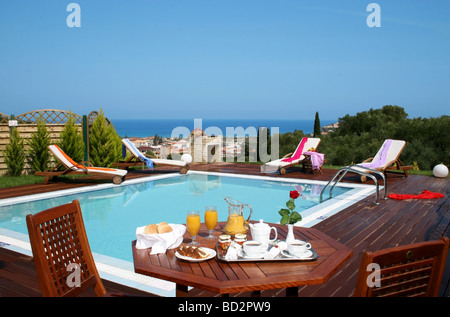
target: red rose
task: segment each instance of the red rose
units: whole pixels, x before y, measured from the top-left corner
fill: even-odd
[[[294,199],[298,198],[300,194],[299,193],[297,190],[293,190],[295,191],[290,191],[290,198]]]

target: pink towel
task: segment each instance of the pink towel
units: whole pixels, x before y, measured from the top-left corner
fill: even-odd
[[[291,162],[299,159],[303,152],[304,145],[308,139],[309,138],[303,138],[295,153],[290,158],[282,159],[282,162]]]

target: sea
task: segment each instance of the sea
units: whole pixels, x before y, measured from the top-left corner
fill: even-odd
[[[191,131],[195,128],[200,128],[208,135],[217,135],[230,136],[226,131],[233,131],[239,136],[242,131],[243,135],[256,136],[258,127],[268,127],[273,134],[277,128],[279,133],[293,132],[296,130],[300,130],[307,134],[313,133],[314,127],[314,120],[267,119],[110,119],[120,137],[134,137],[143,138],[157,135],[161,137],[178,137],[182,135],[178,134],[183,131]],[[339,120],[320,120],[321,126],[332,124]]]

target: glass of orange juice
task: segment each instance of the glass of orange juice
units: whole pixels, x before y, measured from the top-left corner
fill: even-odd
[[[216,206],[208,206],[206,207],[205,208],[205,222],[206,226],[209,231],[209,235],[205,238],[208,239],[215,239],[215,238],[212,233],[218,221],[218,217],[217,210]]]
[[[195,241],[195,240],[200,228],[200,212],[198,211],[188,211],[186,223],[187,229],[192,238],[192,242],[189,243],[189,245],[199,245],[199,243]]]

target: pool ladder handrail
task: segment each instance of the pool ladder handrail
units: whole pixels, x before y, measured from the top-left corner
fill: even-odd
[[[380,175],[383,180],[384,197],[383,198],[385,201],[387,198],[387,185],[384,173],[377,170],[361,166],[356,164],[340,168],[334,176],[325,186],[322,190],[320,194],[320,202],[323,202],[323,194],[326,188],[337,178],[339,174],[343,173],[334,183],[330,189],[329,196],[329,200],[332,196],[332,192],[335,185],[344,177],[347,172],[351,172],[365,176],[371,178],[375,182],[376,188],[376,198],[374,204],[379,206],[379,185],[377,180],[375,176],[371,174],[374,173]],[[355,167],[364,169],[371,172],[371,173],[367,173],[363,171],[355,169]]]

